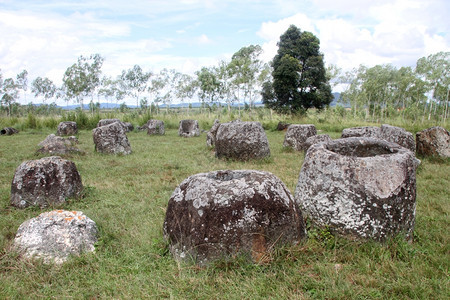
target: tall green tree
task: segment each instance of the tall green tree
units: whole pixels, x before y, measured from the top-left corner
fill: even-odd
[[[83,109],[83,101],[85,97],[92,96],[96,88],[99,87],[100,83],[101,68],[104,60],[99,54],[95,54],[88,57],[80,56],[77,62],[67,69],[63,77],[63,89],[67,98],[76,100],[80,105],[81,109]]]
[[[434,114],[436,114],[437,106],[441,106],[443,111],[443,118],[446,119],[448,115],[448,105],[450,89],[450,52],[441,52],[424,57],[423,57],[418,60],[416,66],[416,73],[420,75],[424,79],[432,93],[432,101],[429,102],[429,112],[428,119],[430,120],[433,109],[433,102],[434,104]]]
[[[139,98],[142,93],[147,89],[148,82],[153,73],[149,72],[144,72],[139,65],[135,65],[134,67],[126,71],[122,71],[121,78],[126,91],[126,94],[134,98],[135,98],[137,108],[139,105]]]
[[[35,97],[42,96],[44,104],[45,104],[46,100],[50,99],[54,97],[57,89],[54,83],[48,78],[37,77],[37,78],[32,81],[31,86],[31,91],[33,92]]]
[[[7,106],[8,110],[8,116],[11,116],[12,107],[14,103],[15,103],[19,96],[19,90],[20,86],[11,78],[7,78],[2,82],[1,91],[1,100],[0,98],[2,105],[3,105]]]
[[[198,85],[199,89],[198,90],[198,95],[203,105],[208,101],[211,104],[215,102],[219,99],[220,92],[220,88],[221,84],[217,77],[215,68],[202,67],[201,70],[196,72]]]
[[[277,53],[272,62],[273,72],[272,71],[273,83],[266,82],[263,88],[262,95],[265,105],[283,113],[288,111],[293,113],[306,110],[313,107],[322,108],[330,103],[333,98],[331,91],[331,87],[328,81],[324,64],[323,55],[320,51],[320,40],[310,32],[302,31],[292,24],[285,33],[280,36],[280,40],[277,44],[279,48]]]
[[[24,69],[21,73],[17,74],[16,79],[16,84],[17,84],[19,89],[23,90],[24,98],[26,102],[26,92],[28,88],[28,71]]]
[[[255,92],[257,88],[259,75],[261,72],[263,67],[263,63],[259,58],[262,52],[262,48],[258,45],[251,45],[242,48],[233,54],[229,67],[230,73],[232,77],[232,85],[237,93],[236,98],[239,104],[241,98],[243,98],[244,102],[248,99],[250,103],[250,108],[252,107],[255,99]]]

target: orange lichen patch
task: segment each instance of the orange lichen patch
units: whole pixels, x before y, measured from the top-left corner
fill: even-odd
[[[66,216],[65,221],[68,222],[74,219],[73,217],[67,217]]]
[[[78,219],[81,220],[85,219],[85,217],[83,216],[78,216]]]
[[[58,210],[55,212],[60,213],[64,212],[62,211],[64,210]]]
[[[77,213],[77,211],[72,211],[72,213],[76,215]]]

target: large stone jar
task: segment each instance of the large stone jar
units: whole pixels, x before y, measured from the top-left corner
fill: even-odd
[[[295,198],[302,210],[312,223],[320,227],[326,227],[335,232],[351,238],[383,240],[388,237],[403,233],[410,239],[414,228],[416,200],[416,168],[420,162],[414,157],[414,153],[397,144],[377,139],[362,137],[353,137],[312,145],[307,152],[299,177],[295,194]]]
[[[223,123],[219,126],[216,135],[215,144],[216,156],[219,158],[229,158],[239,160],[261,159],[270,156],[270,150],[267,136],[262,126],[259,122],[250,122],[232,121],[234,122]]]
[[[11,194],[10,199],[11,205],[20,208],[25,208],[29,206],[40,206],[38,207],[56,206],[64,204],[67,198],[78,197],[81,195],[83,188],[81,177],[74,163],[57,156],[53,156],[34,160],[26,161],[17,167],[11,185]]]
[[[274,246],[296,244],[302,239],[306,237],[305,227],[301,212],[288,189],[278,178],[271,173],[251,170],[225,170],[193,175],[184,180],[174,191],[169,201],[164,224],[164,236],[169,242],[171,252],[177,260],[183,260],[192,261],[200,265],[205,265],[214,260],[230,258],[238,254],[248,255],[255,262],[265,261]]]
[[[44,263],[53,263],[60,264],[65,262],[72,256],[77,256],[87,252],[93,252],[98,238],[98,229],[94,221],[89,218],[81,211],[76,211],[54,210],[54,211],[42,213],[38,216],[28,220],[21,224],[14,240],[13,248],[23,255],[23,257],[31,259],[42,259]]]

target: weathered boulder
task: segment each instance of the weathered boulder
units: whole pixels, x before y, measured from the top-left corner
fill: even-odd
[[[379,127],[369,126],[364,126],[366,127],[361,127],[345,128],[342,132],[341,138],[358,137],[363,137],[380,138],[381,131]]]
[[[112,154],[122,154],[124,155],[131,154],[132,150],[123,126],[119,122],[115,122],[108,125],[106,125],[93,129],[93,138],[95,146],[95,150],[98,152]]]
[[[216,119],[210,130],[207,132],[206,143],[208,147],[214,147],[216,138],[217,131],[220,125],[220,121],[217,119]]]
[[[130,132],[134,130],[134,127],[132,123],[128,122],[122,122],[125,128],[125,130],[126,132]]]
[[[147,129],[147,134],[150,135],[164,135],[165,133],[164,121],[152,119],[148,121],[146,125]]]
[[[235,121],[231,122],[220,124],[216,135],[215,148],[216,156],[219,158],[231,158],[240,160],[259,159],[270,156],[270,150],[268,140],[263,128],[259,122],[248,122]]]
[[[78,132],[77,123],[72,121],[67,121],[63,122],[60,122],[57,128],[57,135],[60,136],[72,136],[77,134]]]
[[[416,148],[415,141],[413,134],[400,127],[392,126],[387,124],[383,124],[381,127],[380,132],[381,134],[381,138],[389,142],[397,143],[397,144],[406,148],[415,153]]]
[[[69,256],[79,255],[85,252],[93,252],[95,249],[94,244],[97,242],[98,230],[95,222],[79,211],[74,211],[54,210],[54,211],[42,213],[38,216],[28,220],[21,224],[18,230],[14,241],[13,248],[20,253],[23,257],[33,259],[41,259],[46,263],[53,263],[60,264],[68,260]]]
[[[289,123],[282,122],[280,121],[277,125],[277,130],[280,131],[286,130],[291,124]]]
[[[299,177],[295,193],[295,198],[303,212],[314,224],[320,227],[326,227],[335,232],[353,238],[383,240],[388,237],[403,233],[411,239],[415,220],[416,194],[416,168],[420,162],[414,157],[414,153],[397,144],[378,139],[359,137],[334,140],[326,143],[319,143],[311,146],[307,152]]]
[[[284,184],[275,176],[268,172],[249,170],[225,170],[193,175],[184,180],[174,191],[169,201],[163,228],[164,236],[169,242],[170,251],[177,260],[190,260],[202,266],[217,259],[228,258],[237,254],[250,255],[254,262],[263,261],[274,246],[296,244],[307,236],[302,215],[291,194]]]
[[[17,129],[10,127],[6,127],[0,130],[0,135],[11,135],[15,134],[19,132]]]
[[[327,134],[322,134],[320,135],[315,135],[307,138],[305,142],[305,149],[309,149],[310,146],[317,143],[322,142],[328,142],[332,140],[330,136]]]
[[[197,120],[181,120],[179,123],[179,130],[178,132],[179,136],[186,137],[190,137],[199,136],[200,132],[199,125]]]
[[[416,148],[417,154],[425,156],[433,156],[450,157],[450,133],[445,128],[436,126],[421,131],[416,133]]]
[[[283,144],[284,147],[290,147],[298,151],[303,151],[308,150],[305,143],[308,138],[317,134],[317,131],[314,125],[310,124],[304,124],[306,125],[298,124],[293,124],[288,127]]]
[[[60,205],[66,202],[66,198],[80,196],[83,188],[81,178],[74,163],[56,156],[42,158],[38,160],[33,160],[24,162],[16,169],[11,186],[11,195],[10,200],[12,205],[19,208],[24,208],[30,206],[36,206],[43,207]]]
[[[74,145],[78,144],[78,140],[75,136],[71,136],[67,138],[60,137],[53,134],[48,135],[38,146],[42,147],[36,151],[39,153],[46,153],[54,155],[61,155],[77,153],[83,153]]]
[[[111,124],[117,122],[124,128],[125,132],[129,132],[134,130],[134,126],[131,123],[127,122],[123,122],[118,119],[101,119],[97,124],[97,128]]]
[[[341,138],[356,137],[368,137],[382,139],[387,141],[396,143],[408,149],[413,152],[415,152],[415,143],[413,135],[409,132],[402,128],[393,126],[384,123],[381,127],[373,127],[371,126],[363,127],[347,128],[343,130]]]

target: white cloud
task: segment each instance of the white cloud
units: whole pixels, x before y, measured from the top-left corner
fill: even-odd
[[[206,34],[203,34],[197,38],[197,42],[202,45],[208,44],[212,43],[211,39],[209,38],[208,37]]]
[[[257,34],[266,41],[263,45],[265,59],[271,59],[276,54],[277,48],[276,44],[279,40],[279,36],[286,31],[290,24],[294,24],[302,30],[314,33],[321,40],[321,50],[325,55],[326,62],[335,64],[344,69],[350,69],[361,64],[369,66],[392,63],[397,66],[414,65],[418,58],[437,52],[450,50],[449,23],[433,22],[433,15],[427,13],[431,10],[435,12],[436,7],[425,1],[408,1],[404,0],[388,1],[379,0],[368,3],[364,1],[345,0],[343,1],[317,0],[313,3],[324,10],[321,15],[308,15],[301,13],[280,20],[276,22],[263,22]],[[329,11],[335,14],[326,13]]]

